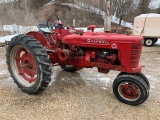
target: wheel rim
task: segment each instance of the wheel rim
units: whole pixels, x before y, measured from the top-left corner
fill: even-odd
[[[129,82],[125,82],[121,83],[118,87],[118,91],[121,97],[126,100],[130,101],[134,101],[140,98],[141,94],[139,87],[133,83]]]
[[[21,46],[17,46],[13,48],[10,55],[10,60],[11,68],[16,79],[20,84],[26,87],[30,87],[33,86],[36,81],[37,77],[37,67],[33,58],[33,57],[29,51],[27,51],[27,49]]]
[[[147,45],[152,45],[153,41],[151,39],[147,39],[146,42]]]

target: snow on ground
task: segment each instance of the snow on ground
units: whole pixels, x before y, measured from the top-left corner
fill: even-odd
[[[17,35],[8,35],[6,36],[0,37],[0,42],[10,41],[11,39],[12,38]]]
[[[105,89],[106,89],[111,81],[111,80],[107,75],[102,73],[98,73],[98,72],[97,68],[85,68],[77,72],[80,74],[80,75],[82,79],[83,79],[88,83],[95,86],[97,85],[102,88]]]
[[[128,22],[125,22],[123,19],[121,22],[121,25],[126,27],[133,28],[133,24]],[[119,20],[121,20],[115,16],[112,16],[112,22],[118,24],[119,24]]]
[[[72,7],[79,9],[83,9],[77,5],[70,3],[62,3],[62,5],[66,5]]]
[[[13,24],[11,25],[3,25],[3,30],[6,31],[10,31],[11,33],[12,34],[16,34],[14,33],[20,34],[25,33],[31,31],[36,31],[39,29],[35,26],[25,26]]]
[[[38,31],[38,30],[37,26],[25,26],[13,24],[11,25],[3,25],[3,30],[6,31],[10,31],[12,35],[2,36],[0,36],[0,42],[10,41],[11,39],[12,38],[17,35],[20,34],[24,34],[30,31]]]
[[[98,73],[97,68],[85,68],[77,72],[79,74],[84,81],[85,79],[85,81],[88,86],[92,86],[93,85],[99,87],[103,88],[101,89],[106,89],[111,81],[110,76],[109,78],[106,74],[100,73]],[[62,70],[60,66],[55,67],[57,66],[53,67],[52,69],[52,72],[51,81],[49,85],[55,84],[54,83],[56,80],[57,75],[58,77],[59,72],[63,71]],[[61,78],[62,80],[63,81],[67,79],[68,80],[70,80],[70,78]]]
[[[10,76],[10,74],[8,70],[7,71],[6,67],[4,67],[6,64],[6,60],[5,62],[4,56],[3,58],[1,54],[0,69],[1,67],[0,72],[0,85],[13,88],[17,88],[17,86],[13,81],[13,80]]]
[[[6,61],[0,61],[0,65],[5,65],[6,63]]]
[[[16,89],[15,88],[17,89],[18,88],[16,84],[14,83],[12,78],[10,77],[6,78],[8,79],[2,79],[0,82],[1,85],[4,86],[12,88]],[[4,74],[4,76],[8,74],[10,74],[8,73],[6,74]]]
[[[2,70],[1,72],[0,70],[0,75],[4,75],[9,74],[8,70]]]
[[[52,5],[55,1],[56,0],[53,0],[49,2],[44,6]]]
[[[52,70],[51,82],[48,84],[51,85],[56,81],[56,78],[58,74],[62,69],[59,67],[53,67]]]

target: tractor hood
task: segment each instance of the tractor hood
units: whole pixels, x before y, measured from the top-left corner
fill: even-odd
[[[143,37],[139,36],[127,35],[121,34],[105,33],[97,33],[91,32],[87,32],[82,35],[80,35],[74,34],[65,36],[62,41],[65,45],[66,44],[74,46],[89,47],[102,48],[106,48],[106,47],[111,45],[114,44],[121,44],[121,43],[125,44],[129,43],[127,44],[141,44],[143,39]]]

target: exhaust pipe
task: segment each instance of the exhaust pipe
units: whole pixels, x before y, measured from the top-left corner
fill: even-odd
[[[66,61],[70,56],[70,51],[68,50],[62,50],[58,52],[58,57],[60,60],[61,61]]]

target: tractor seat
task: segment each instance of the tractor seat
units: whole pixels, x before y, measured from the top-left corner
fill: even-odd
[[[48,21],[48,25],[47,22],[43,22],[45,23],[39,23],[37,26],[40,31],[47,33],[53,33],[52,28],[53,30],[53,23],[49,22]]]

